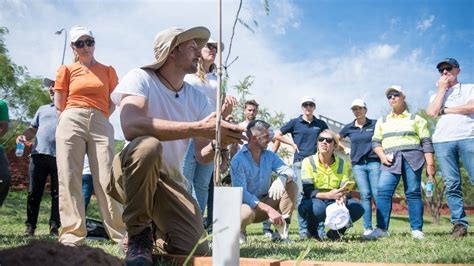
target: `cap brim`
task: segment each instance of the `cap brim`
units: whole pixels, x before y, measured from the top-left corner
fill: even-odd
[[[170,47],[168,51],[168,55],[175,47],[184,42],[195,39],[199,50],[203,48],[207,43],[209,39],[210,35],[210,31],[205,27],[194,27],[180,33],[176,35],[171,43]],[[168,56],[167,56],[162,59],[151,64],[140,68],[145,69],[157,70],[163,65],[166,60]]]
[[[44,78],[43,81],[43,86],[45,87],[49,87],[54,86],[55,82],[52,80],[48,78]]]

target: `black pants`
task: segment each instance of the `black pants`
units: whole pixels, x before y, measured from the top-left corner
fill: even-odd
[[[27,206],[27,221],[24,223],[35,228],[38,220],[39,209],[48,175],[51,177],[51,211],[49,223],[50,226],[54,224],[59,227],[60,225],[60,221],[58,201],[59,197],[58,190],[58,175],[57,170],[56,157],[42,154],[35,154],[30,157],[29,172],[29,176],[30,180],[28,193]]]
[[[2,206],[4,201],[7,196],[9,190],[11,179],[11,174],[10,174],[8,161],[5,153],[2,147],[0,147],[0,207]]]

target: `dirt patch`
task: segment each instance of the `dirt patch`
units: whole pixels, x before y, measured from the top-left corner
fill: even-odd
[[[0,250],[0,266],[8,266],[12,265],[19,266],[25,265],[32,266],[37,266],[55,265],[59,266],[74,265],[123,265],[121,260],[113,256],[106,253],[101,249],[84,246],[78,247],[68,247],[54,241],[36,240],[27,245],[10,249]]]

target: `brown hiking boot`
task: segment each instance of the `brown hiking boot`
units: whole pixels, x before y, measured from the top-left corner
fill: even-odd
[[[36,229],[32,227],[34,226],[28,225],[27,226],[24,233],[25,236],[34,236],[35,230]]]
[[[137,266],[139,265],[144,266],[153,266],[152,252],[153,248],[153,237],[152,233],[151,228],[148,227],[138,234],[128,237],[128,248],[125,260],[125,266]]]
[[[455,223],[451,232],[451,237],[456,238],[463,237],[467,236],[467,226],[461,223]]]

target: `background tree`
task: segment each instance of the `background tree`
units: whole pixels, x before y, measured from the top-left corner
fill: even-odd
[[[22,133],[28,125],[27,121],[33,117],[36,111],[40,106],[51,102],[47,91],[43,90],[41,78],[33,78],[29,76],[26,67],[16,65],[10,58],[8,54],[8,50],[5,44],[5,37],[8,33],[8,29],[0,26],[0,97],[8,103],[11,122],[9,131],[0,140],[0,144],[9,149],[15,145],[14,141],[17,135]]]

